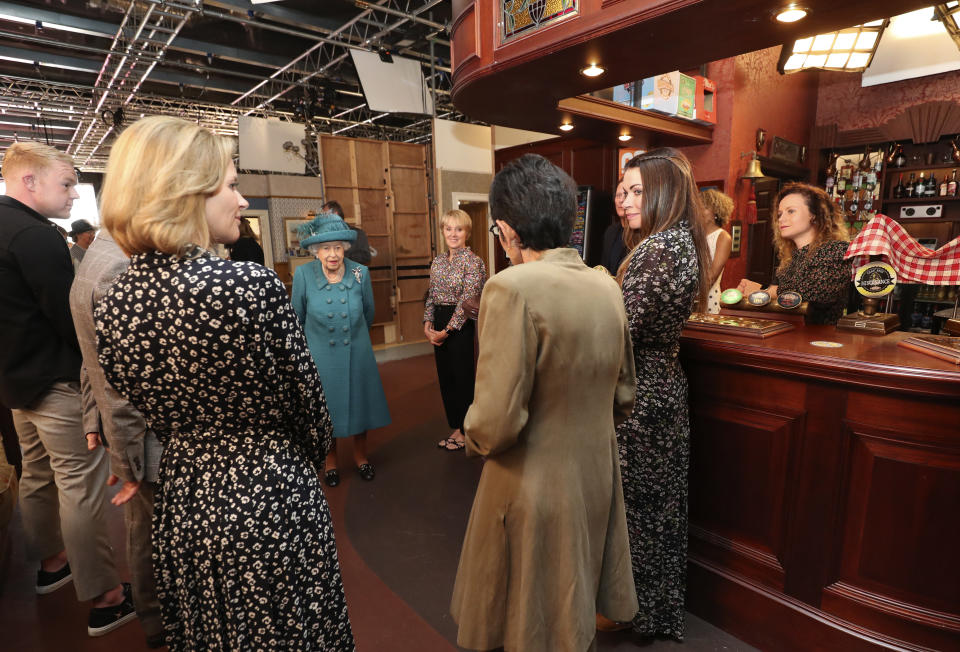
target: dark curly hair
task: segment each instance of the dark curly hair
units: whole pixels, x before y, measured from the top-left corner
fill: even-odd
[[[842,214],[824,190],[808,183],[792,182],[783,186],[775,199],[774,206],[779,213],[779,203],[789,195],[796,194],[801,196],[811,214],[811,222],[816,234],[810,246],[810,254],[825,242],[836,241],[848,241],[850,237],[849,229]],[[797,248],[793,241],[782,237],[774,220],[773,241],[779,257],[778,274],[788,267]]]
[[[540,155],[526,154],[504,166],[494,178],[489,193],[489,205],[492,219],[505,221],[515,230],[523,247],[538,251],[566,246],[571,236],[576,208],[576,185],[569,175]]]

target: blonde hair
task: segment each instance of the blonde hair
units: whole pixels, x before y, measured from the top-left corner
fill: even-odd
[[[151,251],[183,256],[189,244],[210,247],[211,240],[205,216],[205,200],[222,186],[233,154],[230,141],[190,122],[175,117],[153,116],[138,121],[123,131],[112,147],[101,194],[101,216],[103,226],[109,230],[120,247],[129,255]]]
[[[448,224],[465,227],[467,232],[467,238],[472,232],[472,220],[469,214],[462,210],[458,209],[446,211],[440,219],[440,226],[441,230]]]
[[[51,146],[35,141],[13,143],[7,150],[0,167],[0,173],[7,181],[11,181],[18,173],[29,170],[39,173],[45,170],[55,163],[59,162],[68,165],[72,170],[75,166],[73,158],[69,155]]]
[[[722,227],[728,223],[733,212],[734,208],[734,203],[731,197],[715,189],[709,189],[701,192],[701,201],[714,217],[714,221],[716,225]]]

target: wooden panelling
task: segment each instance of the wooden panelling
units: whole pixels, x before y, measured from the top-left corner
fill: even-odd
[[[341,206],[344,212],[344,219],[351,223],[355,223],[357,218],[358,212],[357,208],[354,203],[354,196],[355,190],[351,187],[339,187],[327,185],[325,196],[326,201],[337,201]],[[318,212],[320,207],[317,206]]]
[[[782,556],[791,486],[789,472],[796,464],[794,455],[804,424],[803,413],[780,413],[778,405],[765,412],[726,402],[706,411],[702,407],[713,403],[708,400],[698,402],[692,414],[695,437],[692,442],[690,478],[690,517],[692,538],[700,539],[690,544],[703,556],[715,559],[752,577],[782,590],[784,585]],[[743,467],[755,469],[753,473],[741,473]]]
[[[957,649],[960,633],[960,521],[956,517],[960,496],[960,371],[956,366],[897,347],[905,332],[879,338],[845,333],[826,326],[802,327],[762,342],[725,334],[684,332],[680,357],[690,382],[691,424],[689,609],[758,647],[778,650]],[[829,339],[843,346],[822,351],[809,342]]]
[[[371,246],[377,249],[377,255],[371,261],[371,267],[391,267],[391,276],[393,273],[392,268],[394,264],[394,252],[391,243],[391,238],[388,236],[370,236],[369,239]]]
[[[424,270],[424,274],[425,278],[399,278],[399,284],[400,296],[402,302],[417,301],[423,302],[429,287],[429,270]]]
[[[397,319],[401,334],[401,341],[406,342],[426,341],[423,322],[424,312],[424,303],[422,299],[417,301],[404,301],[399,304],[398,318]]]
[[[378,141],[356,140],[354,144],[357,164],[357,188],[386,189],[386,164],[385,159],[386,149],[383,143]]]
[[[407,144],[394,142],[388,143],[389,151],[389,160],[391,166],[409,166],[425,168],[425,151],[422,145]]]
[[[960,452],[945,445],[934,446],[925,441],[917,442],[897,431],[873,428],[859,424],[847,424],[846,434],[850,441],[848,481],[846,491],[845,529],[841,547],[839,579],[845,584],[881,594],[915,606],[917,612],[960,610],[960,556],[954,554],[960,547],[960,519],[945,517],[960,508]],[[960,619],[956,619],[957,632],[960,636]]]
[[[391,230],[388,222],[386,194],[384,190],[359,189],[357,193],[359,199],[360,211],[362,218],[362,226],[369,235],[388,235]]]
[[[374,297],[375,313],[374,324],[394,323],[394,317],[392,304],[393,290],[393,283],[390,278],[382,279],[378,279],[372,276],[372,285]]]
[[[397,260],[416,258],[430,258],[430,240],[428,226],[425,217],[425,213],[408,213],[394,212],[395,222],[397,226],[396,239]]]
[[[543,156],[570,175],[578,185],[589,185],[612,194],[617,182],[617,150],[608,144],[580,138],[572,138],[535,142],[495,151],[495,167],[498,171],[508,162],[527,153],[534,153]]]
[[[451,43],[452,67],[455,67],[461,63],[479,56],[479,44],[478,27],[476,17],[475,7],[471,5],[455,19],[454,28],[460,36],[455,43]]]
[[[321,152],[324,177],[323,181],[326,187],[332,186],[349,187],[353,186],[353,180],[351,172],[351,139],[324,135],[321,139]]]
[[[431,257],[430,227],[428,197],[428,181],[429,173],[426,168],[424,147],[399,143],[389,143],[390,161],[389,174],[392,202],[391,210],[393,218],[396,259],[398,264],[407,267],[420,264],[429,265]],[[399,340],[407,342],[423,340],[422,317],[424,306],[422,296],[411,296],[401,290],[400,295],[402,300],[398,305]],[[405,269],[401,275],[410,275],[411,270]],[[398,278],[398,283],[409,283]]]

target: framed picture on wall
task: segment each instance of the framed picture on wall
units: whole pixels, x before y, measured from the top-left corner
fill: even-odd
[[[771,147],[771,158],[777,159],[783,161],[796,164],[801,162],[801,145],[791,142],[779,137],[774,137]]]
[[[285,247],[287,255],[291,257],[309,257],[309,252],[305,249],[301,248],[298,231],[299,227],[308,223],[313,219],[309,217],[283,217],[284,226],[285,242]]]

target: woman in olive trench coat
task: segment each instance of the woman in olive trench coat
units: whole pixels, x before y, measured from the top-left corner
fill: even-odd
[[[572,227],[575,188],[567,175],[540,156],[527,155],[507,165],[495,178],[489,197],[500,240],[515,266],[496,275],[486,283],[480,306],[480,350],[475,398],[464,422],[468,454],[487,456],[463,544],[451,609],[459,626],[458,645],[481,651],[498,647],[527,652],[582,652],[595,646],[597,612],[615,621],[629,621],[637,611],[614,427],[631,413],[634,395],[634,367],[629,329],[619,288],[607,273],[587,268],[574,249],[565,248]]]

